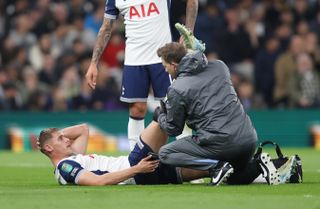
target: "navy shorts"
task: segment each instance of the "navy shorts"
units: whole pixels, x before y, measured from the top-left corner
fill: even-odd
[[[134,177],[136,184],[144,185],[159,184],[177,184],[181,183],[176,167],[165,164],[160,163],[159,166],[154,172],[150,173],[146,173],[138,174]],[[140,139],[139,141],[131,152],[128,158],[131,166],[138,164],[141,160],[147,156],[149,152],[153,152],[151,148],[145,143]]]
[[[161,62],[156,64],[147,65],[139,66],[131,66],[125,65],[123,71],[122,86],[120,100],[124,102],[130,103],[137,102],[146,102],[149,94],[150,86],[152,86],[153,91],[155,99],[159,100],[165,97],[169,86],[170,86],[171,82],[169,75],[165,70]]]

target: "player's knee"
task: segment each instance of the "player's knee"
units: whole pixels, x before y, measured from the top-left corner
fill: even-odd
[[[166,146],[162,146],[159,151],[159,158],[161,162],[166,163],[168,162],[170,153],[171,153],[169,149],[168,150],[168,146],[164,145]]]
[[[144,118],[146,114],[147,110],[147,108],[146,103],[134,103],[130,105],[130,116],[138,118]]]

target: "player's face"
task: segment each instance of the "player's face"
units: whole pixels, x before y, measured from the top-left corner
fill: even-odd
[[[176,78],[177,74],[176,72],[177,64],[173,63],[169,63],[165,61],[162,59],[162,63],[166,71],[167,72],[174,78]]]
[[[54,132],[53,134],[52,132],[52,137],[50,145],[52,146],[54,152],[58,154],[65,155],[69,155],[73,153],[72,151],[71,144],[72,144],[69,138],[65,137],[61,132]]]

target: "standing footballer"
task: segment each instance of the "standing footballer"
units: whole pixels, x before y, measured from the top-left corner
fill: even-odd
[[[122,84],[121,101],[129,103],[129,111],[128,134],[130,145],[130,149],[132,150],[141,133],[144,128],[144,119],[147,109],[146,103],[150,86],[152,86],[155,98],[159,100],[165,97],[170,81],[170,77],[161,64],[161,60],[156,53],[157,49],[167,43],[171,42],[171,36],[169,18],[170,1],[164,0],[107,0],[105,9],[104,20],[98,34],[93,52],[91,63],[87,72],[86,77],[89,86],[93,89],[95,88],[98,71],[97,67],[100,57],[104,50],[108,42],[112,32],[112,24],[120,13],[124,18],[126,41],[125,57]],[[198,9],[198,0],[187,0],[186,17],[186,27],[193,31]]]

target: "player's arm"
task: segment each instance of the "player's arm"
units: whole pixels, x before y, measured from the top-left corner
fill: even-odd
[[[186,13],[186,21],[185,23],[186,27],[192,31],[194,30],[194,28],[198,12],[198,0],[187,0]]]
[[[73,141],[72,142],[71,148],[75,154],[85,154],[87,147],[88,140],[89,134],[89,128],[87,124],[81,124],[79,125],[78,125],[67,127],[61,130],[61,131],[65,137],[66,137]]]
[[[97,66],[101,56],[107,44],[108,43],[112,33],[112,27],[114,20],[112,19],[106,18],[105,17],[98,33],[95,44],[91,61],[91,63]]]
[[[95,88],[96,84],[96,80],[98,73],[98,67],[97,67],[101,56],[107,44],[108,43],[112,33],[112,27],[114,20],[108,18],[104,18],[103,22],[98,33],[93,51],[91,62],[86,75],[86,79],[88,83],[89,86],[93,89]]]
[[[93,186],[112,185],[117,184],[130,178],[134,176],[139,173],[147,173],[152,172],[158,167],[159,161],[160,160],[149,160],[151,159],[151,155],[143,159],[136,165],[124,170],[110,173],[108,173],[101,175],[95,175],[94,173],[87,171],[83,171],[78,178],[78,180],[77,184],[82,185]]]

